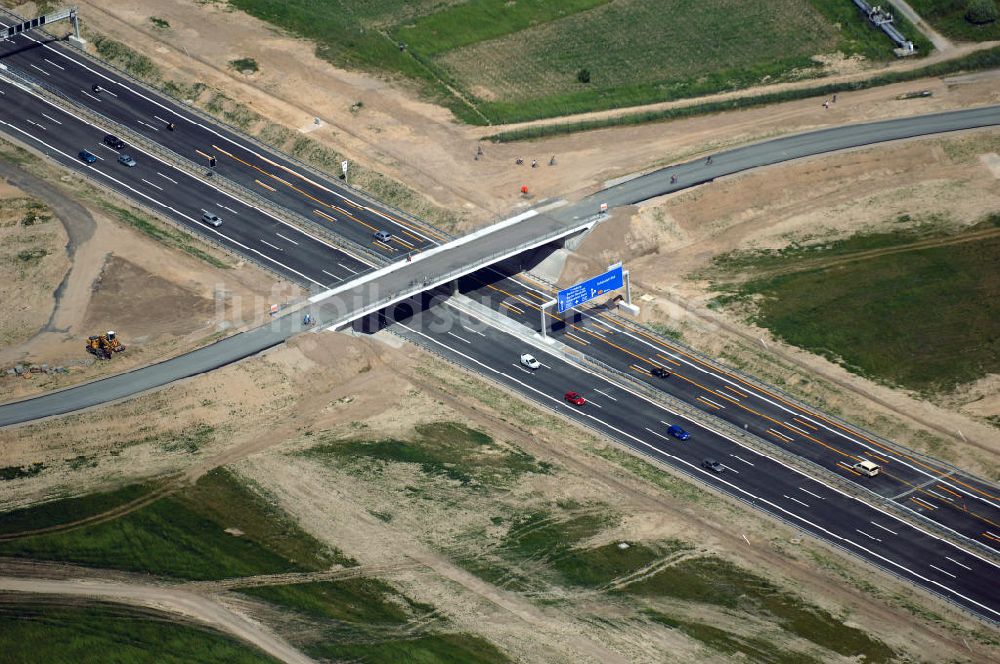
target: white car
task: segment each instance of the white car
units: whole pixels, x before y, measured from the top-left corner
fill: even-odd
[[[530,354],[522,354],[520,357],[520,363],[524,366],[532,370],[538,369],[541,366],[537,359],[536,359]]]

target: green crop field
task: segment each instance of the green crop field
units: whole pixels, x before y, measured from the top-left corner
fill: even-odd
[[[118,664],[180,664],[224,662],[228,664],[270,664],[276,661],[259,651],[212,630],[173,622],[152,611],[143,611],[102,603],[76,603],[66,606],[57,606],[50,603],[20,599],[0,601],[0,659],[9,664],[26,664],[38,662],[49,664],[77,664],[83,662],[114,662]]]
[[[752,278],[719,300],[756,298],[754,320],[790,343],[825,356],[858,373],[918,391],[945,391],[1000,370],[1000,258],[1000,235],[979,236],[973,241],[904,250],[908,244],[929,239],[921,230],[858,236],[822,247],[820,252],[801,247],[775,254],[732,255],[716,261],[726,271],[772,271],[781,264],[781,272]],[[1000,225],[1000,214],[964,232],[981,232]],[[870,259],[845,260],[863,251]]]
[[[919,15],[941,33],[953,39],[965,41],[983,41],[1000,40],[1000,19],[980,25],[974,24],[965,19],[966,8],[969,4],[968,0],[910,0],[909,3]]]
[[[318,55],[340,66],[397,74],[422,82],[425,94],[449,106],[465,122],[484,124],[505,123],[675,99],[817,75],[821,69],[812,56],[839,52],[879,60],[892,59],[890,41],[865,23],[849,1],[839,4],[816,0],[669,0],[653,3],[643,0],[432,0],[353,3],[342,0],[229,0],[230,5],[315,42]],[[926,53],[928,44],[904,22],[901,27]]]
[[[107,521],[69,530],[25,537],[0,543],[0,555],[71,562],[92,566],[141,572],[191,579],[215,579],[235,576],[326,569],[332,562],[353,563],[328,550],[289,521],[285,515],[271,508],[244,488],[227,471],[217,470],[202,478],[197,485],[177,494],[165,497],[137,510]],[[57,512],[60,502],[43,505],[47,513]],[[242,535],[227,534],[226,529],[237,529]],[[87,503],[105,502],[99,495]],[[78,502],[75,498],[67,505],[74,508]]]

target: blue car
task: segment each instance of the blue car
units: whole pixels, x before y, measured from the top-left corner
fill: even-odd
[[[97,160],[96,156],[90,152],[86,150],[82,150],[78,155],[80,159],[86,163],[91,164],[95,163]]]
[[[690,434],[683,429],[677,425],[670,425],[667,430],[670,435],[681,440],[687,440],[690,438]]]

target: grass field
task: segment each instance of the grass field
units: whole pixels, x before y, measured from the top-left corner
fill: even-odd
[[[1000,236],[994,235],[968,242],[904,250],[908,245],[929,239],[926,230],[916,230],[858,236],[819,247],[793,247],[780,253],[729,255],[716,263],[727,273],[748,272],[752,278],[718,300],[755,298],[753,320],[788,342],[839,362],[846,368],[878,380],[925,392],[945,391],[1000,370],[1000,274],[995,267],[1000,263]],[[972,233],[1000,226],[1000,214],[965,232]],[[755,272],[773,272],[754,277]]]
[[[354,564],[334,551],[329,551],[289,521],[285,516],[245,489],[227,471],[217,470],[202,478],[196,486],[160,499],[145,507],[111,520],[67,531],[31,536],[0,543],[0,555],[70,562],[96,567],[127,570],[188,579],[215,579],[249,575],[326,569],[334,562]],[[49,513],[59,510],[60,502],[42,506]],[[226,529],[238,529],[243,535],[227,534]]]
[[[802,600],[780,591],[768,581],[721,559],[709,557],[702,557],[685,560],[666,568],[655,575],[627,587],[624,592],[649,597],[668,597],[720,606],[732,610],[743,610],[753,615],[770,617],[788,631],[804,639],[844,656],[853,657],[863,653],[865,663],[893,662],[894,651],[862,630],[845,624],[822,609],[805,604]]]
[[[224,662],[228,664],[270,664],[276,661],[261,652],[214,631],[170,621],[151,611],[142,612],[110,604],[90,603],[65,606],[5,598],[0,605],[0,657],[6,664],[32,664],[38,662],[49,664],[78,664],[82,662],[113,662],[117,664],[179,664]]]
[[[153,490],[154,486],[150,484],[135,484],[111,491],[92,494],[84,496],[59,500],[0,514],[0,534],[12,533],[49,527],[76,521],[102,513],[140,498]]]
[[[334,460],[339,463],[368,466],[374,473],[384,464],[395,463],[418,464],[424,474],[434,477],[444,477],[472,487],[504,484],[525,473],[549,473],[549,464],[539,462],[530,455],[518,449],[500,445],[484,433],[470,429],[458,423],[443,422],[418,426],[413,440],[399,440],[391,439],[324,442],[306,452],[308,457]]]
[[[1000,20],[982,25],[975,25],[965,20],[964,15],[968,3],[964,0],[909,0],[909,3],[920,16],[937,30],[950,38],[963,41],[979,41],[1000,40]]]
[[[509,661],[487,641],[473,635],[442,632],[427,625],[410,631],[411,625],[432,615],[435,607],[415,602],[378,579],[357,578],[336,581],[255,588],[241,592],[316,620],[321,637],[309,639],[301,644],[302,649],[315,657],[368,662],[417,662],[431,664],[467,662],[471,664],[489,664]]]
[[[891,59],[891,42],[864,22],[851,5],[812,0],[709,0],[696,3],[680,0],[651,3],[641,0],[477,0],[444,2],[388,0],[366,3],[326,0],[319,11],[310,0],[229,0],[230,5],[315,42],[318,55],[340,66],[399,74],[421,82],[427,95],[449,106],[464,121],[477,124],[506,123],[694,96],[818,74],[818,65],[810,56],[840,52],[880,60]],[[904,33],[913,35],[923,53],[929,46],[904,23]],[[586,83],[580,79],[581,69],[590,73]]]

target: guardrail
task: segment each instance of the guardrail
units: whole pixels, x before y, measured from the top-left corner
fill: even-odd
[[[626,441],[618,439],[589,421],[573,419],[553,409],[550,403],[543,402],[534,395],[518,392],[520,397],[547,411],[570,420],[573,424],[587,428],[601,438],[625,446],[631,451],[644,457],[657,466],[682,475],[701,488],[717,492],[728,498],[736,500],[753,509],[765,512],[770,517],[780,521],[794,530],[839,550],[847,555],[897,579],[909,586],[915,585],[914,580],[901,574],[892,568],[860,555],[859,553],[836,541],[824,538],[783,515],[722,487],[707,485],[703,478],[685,467],[671,464],[649,451],[629,445]],[[492,376],[474,370],[455,360],[429,344],[412,339],[390,329],[387,331],[407,341],[419,344],[426,351],[451,365],[475,374],[478,378],[506,391],[509,387]],[[929,586],[918,585],[919,588],[956,608],[960,612],[992,626],[1000,625],[1000,621],[995,620],[983,614],[978,613]]]
[[[157,156],[179,170],[236,198],[257,207],[268,214],[321,237],[326,241],[349,255],[362,254],[377,265],[388,263],[387,258],[365,247],[340,236],[314,220],[275,204],[265,197],[223,176],[208,175],[206,169],[188,158],[151,140],[134,130],[88,107],[81,106],[60,92],[46,87],[42,81],[22,71],[6,68],[5,74],[20,81],[64,111],[80,116],[107,131],[125,139],[128,143]]]
[[[763,438],[676,398],[645,383],[618,369],[587,355],[583,355],[585,362],[615,376],[634,390],[655,402],[666,405],[687,417],[705,426],[704,421],[711,422],[709,428],[719,429],[754,450],[767,456],[780,458],[783,464],[800,469],[803,473],[834,486],[838,490],[869,504],[874,504],[905,522],[932,531],[934,535],[958,545],[970,546],[1000,566],[1000,556],[992,549],[960,533],[953,531],[920,513],[908,509],[893,500],[845,478],[811,460],[784,449]]]
[[[96,57],[82,49],[75,49],[75,53],[95,64],[113,71],[132,85],[143,89],[146,93],[167,98],[180,106],[185,111],[211,124],[221,126],[231,133],[262,151],[289,162],[336,187],[341,187],[349,191],[355,196],[378,208],[391,212],[422,228],[426,232],[443,236],[451,240],[453,236],[390,204],[376,200],[367,193],[338,178],[331,179],[331,175],[293,156],[282,152],[247,134],[242,130],[206,112],[183,100],[179,100],[168,93],[134,77],[114,64]],[[0,12],[19,22],[23,21],[22,17],[7,9],[0,7]],[[33,31],[44,34],[54,41],[62,40],[41,28],[37,28]]]
[[[416,279],[412,279],[406,288],[394,291],[372,303],[364,305],[358,310],[344,314],[335,322],[325,324],[329,326],[338,327],[369,315],[381,309],[404,300],[417,294],[440,286],[489,265],[527,250],[538,247],[577,231],[583,226],[597,219],[599,214],[578,222],[576,226],[569,229],[559,228],[510,248],[492,253],[478,259],[473,263],[440,275],[433,276],[422,274]],[[420,262],[412,263],[397,263],[382,269],[412,269]],[[337,293],[329,293],[329,298],[344,291],[338,289],[349,287],[350,284],[343,284],[335,289]]]

